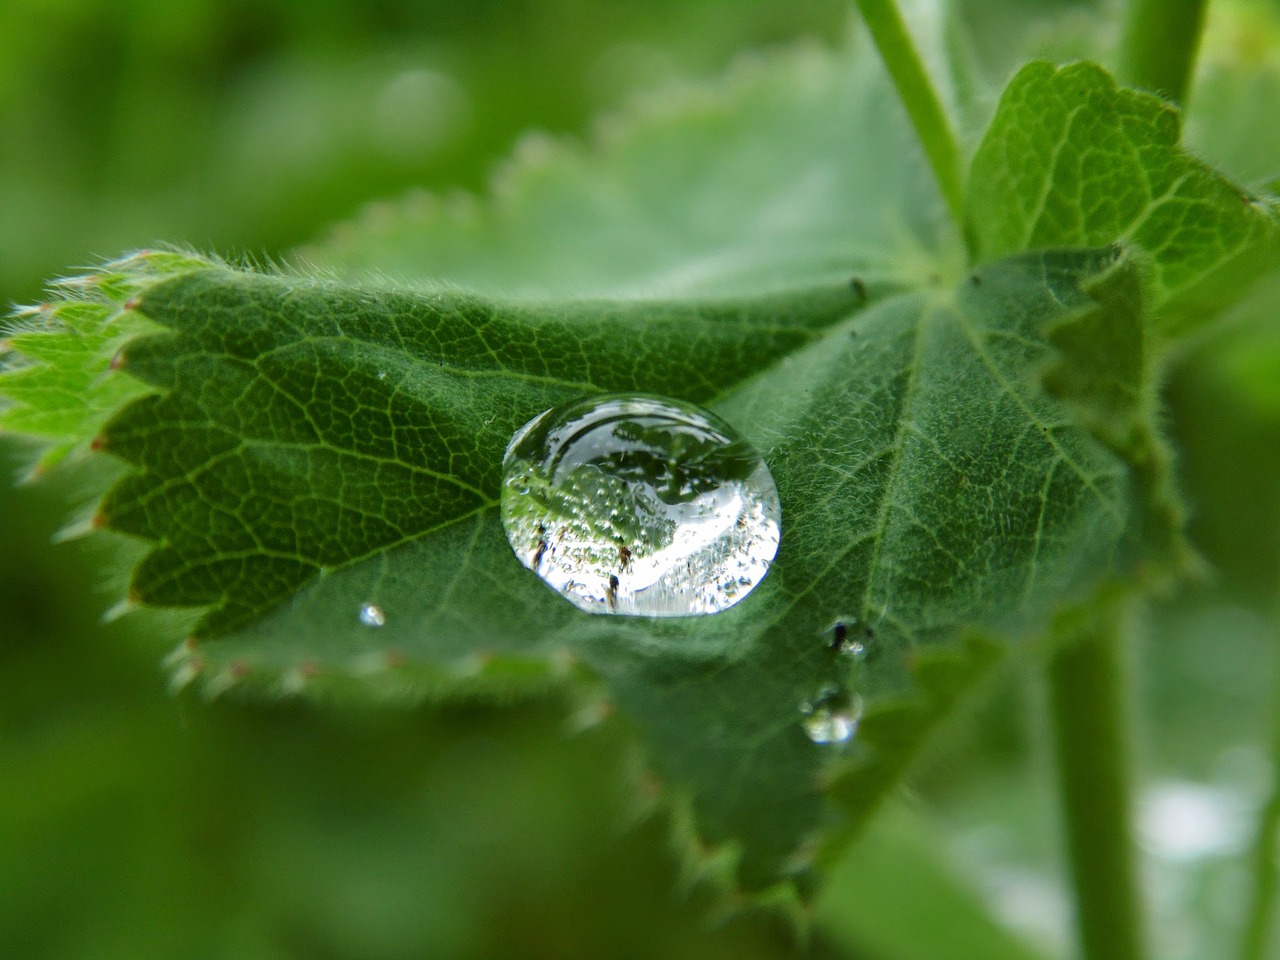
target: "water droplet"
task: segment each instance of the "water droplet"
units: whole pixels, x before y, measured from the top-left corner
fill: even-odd
[[[819,634],[831,648],[846,657],[857,660],[865,658],[867,651],[866,641],[871,637],[871,631],[860,623],[857,617],[850,616],[841,616]]]
[[[516,556],[554,589],[586,612],[643,616],[681,616],[716,613],[743,599],[764,577],[779,545],[781,510],[774,482],[761,456],[719,417],[692,404],[645,395],[607,395],[582,398],[544,412],[516,432],[505,454],[501,506],[504,526]]]
[[[385,613],[381,607],[372,603],[362,605],[359,612],[359,619],[362,624],[372,627],[382,627],[386,622],[386,617]]]
[[[815,744],[842,744],[851,740],[855,733],[863,710],[861,698],[830,687],[822,690],[815,699],[801,704],[802,724],[806,734]]]

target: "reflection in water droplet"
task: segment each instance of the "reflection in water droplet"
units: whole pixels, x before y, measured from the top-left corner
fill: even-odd
[[[776,553],[780,534],[780,506],[773,478],[759,454],[718,417],[691,404],[645,395],[589,396],[546,411],[516,432],[505,454],[501,504],[504,527],[517,557],[553,588],[585,612],[647,616],[682,616],[720,612],[741,600],[762,580]]]
[[[386,616],[382,608],[374,604],[365,604],[360,608],[359,615],[360,622],[367,626],[374,627],[380,627],[386,624]]]
[[[802,723],[805,733],[816,744],[842,744],[850,741],[856,732],[863,708],[861,698],[833,688],[825,688],[814,700],[805,702],[801,705]]]
[[[864,659],[868,649],[863,641],[869,639],[871,631],[863,626],[857,618],[852,616],[843,616],[838,618],[820,634],[832,649],[844,656],[854,659]]]

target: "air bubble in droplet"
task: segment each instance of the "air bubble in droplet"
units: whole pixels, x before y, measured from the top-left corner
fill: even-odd
[[[385,613],[381,607],[372,603],[368,603],[361,606],[359,613],[359,619],[362,624],[371,627],[381,627],[385,625],[386,621],[386,617]]]
[[[716,613],[741,600],[763,579],[778,549],[781,508],[773,478],[760,455],[718,416],[691,404],[648,395],[587,396],[544,412],[517,431],[506,451],[500,509],[508,539],[518,558],[565,598],[587,612],[662,617]]]
[[[807,736],[815,744],[843,744],[851,740],[856,732],[863,708],[861,697],[830,687],[820,692],[814,699],[801,704],[802,725]]]

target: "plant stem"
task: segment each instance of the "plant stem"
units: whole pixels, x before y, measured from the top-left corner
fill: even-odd
[[[1259,830],[1253,853],[1253,886],[1241,954],[1242,960],[1263,960],[1270,955],[1268,948],[1274,937],[1278,882],[1277,859],[1280,855],[1277,842],[1280,835],[1280,782],[1277,782],[1260,818]]]
[[[1062,646],[1054,653],[1048,668],[1051,720],[1076,907],[1078,936],[1083,956],[1091,960],[1139,960],[1144,956],[1141,912],[1131,828],[1130,749],[1128,730],[1127,677],[1120,640],[1126,613],[1124,603],[1109,602],[1065,628]]]
[[[1152,90],[1179,103],[1185,102],[1189,87],[1204,21],[1208,0],[1130,0],[1120,43],[1120,71],[1125,81],[1133,85]]]
[[[940,101],[902,19],[894,0],[857,0],[859,8],[922,145],[952,219],[963,235],[964,228],[963,193],[960,152],[956,138]]]
[[[1275,937],[1277,907],[1280,907],[1280,870],[1280,664],[1276,664],[1274,683],[1277,693],[1275,706],[1276,718],[1272,751],[1272,779],[1271,794],[1259,817],[1258,829],[1253,848],[1253,883],[1240,952],[1241,960],[1261,960],[1272,955],[1268,949]]]

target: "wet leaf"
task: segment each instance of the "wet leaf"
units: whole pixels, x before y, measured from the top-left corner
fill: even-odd
[[[151,544],[132,581],[134,601],[199,610],[197,633],[174,656],[175,679],[207,690],[398,698],[530,690],[573,673],[603,680],[601,715],[613,703],[643,737],[657,786],[689,813],[690,863],[731,883],[792,898],[809,893],[809,870],[855,832],[901,778],[922,741],[1010,642],[1036,634],[1062,604],[1081,600],[1175,537],[1151,412],[1141,262],[1109,246],[1023,253],[958,274],[959,255],[891,95],[871,60],[857,52],[836,57],[810,52],[744,68],[722,89],[673,94],[608,136],[595,153],[541,147],[505,178],[492,209],[411,205],[372,218],[309,255],[328,272],[254,272],[172,255],[144,255],[111,266],[77,289],[101,323],[90,348],[104,383],[130,383],[131,399],[104,427],[99,403],[49,435],[70,450],[95,444],[131,466],[103,500],[98,522]],[[715,616],[660,621],[585,615],[554,594],[511,554],[496,509],[503,449],[514,430],[540,411],[582,393],[647,391],[710,406],[750,440],[770,464],[782,502],[782,544],[770,574],[746,600]],[[805,732],[806,709],[841,689],[861,703],[860,727],[847,744],[814,742]],[[34,351],[0,377],[16,418],[44,402],[20,386],[45,359]],[[161,329],[129,340],[112,372],[103,332],[126,315]],[[85,337],[54,321],[26,336]]]

